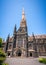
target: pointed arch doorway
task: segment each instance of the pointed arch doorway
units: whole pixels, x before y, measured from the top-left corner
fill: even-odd
[[[30,51],[30,57],[32,57],[32,53]]]
[[[16,56],[20,57],[22,54],[22,52],[19,48],[16,53]]]

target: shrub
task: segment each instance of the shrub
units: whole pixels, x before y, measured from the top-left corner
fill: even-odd
[[[8,65],[8,63],[2,63],[2,65]]]
[[[39,58],[39,62],[42,63],[43,62],[43,58]]]
[[[43,63],[45,63],[46,65],[46,58],[43,58]]]
[[[39,62],[41,63],[45,63],[46,65],[46,58],[39,58]]]
[[[5,57],[0,57],[0,63],[4,63],[3,62],[5,59]]]

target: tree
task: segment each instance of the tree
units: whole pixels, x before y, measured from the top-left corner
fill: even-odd
[[[0,49],[0,65],[2,65],[4,60],[6,59],[6,55],[2,49],[1,47]]]
[[[3,65],[4,60],[6,59],[6,55],[2,48],[2,38],[0,38],[0,65]],[[4,63],[4,65],[5,65],[5,64]]]
[[[2,47],[2,38],[0,38],[0,47]]]

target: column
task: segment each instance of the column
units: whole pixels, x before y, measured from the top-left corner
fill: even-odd
[[[24,37],[23,39],[23,49],[24,47]]]
[[[43,44],[43,50],[45,53],[45,49]]]
[[[23,51],[22,49],[22,53],[21,57],[25,56],[23,55]]]
[[[18,38],[16,41],[16,48],[18,44]]]

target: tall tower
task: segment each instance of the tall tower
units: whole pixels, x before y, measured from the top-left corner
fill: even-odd
[[[28,49],[28,43],[27,45],[28,41],[28,37],[27,26],[26,22],[24,8],[22,11],[22,19],[21,20],[19,29],[17,30],[16,37],[16,56],[20,56],[19,55],[23,56],[27,56],[28,54],[26,53],[28,53],[27,49],[28,51],[27,47]]]

